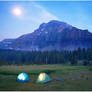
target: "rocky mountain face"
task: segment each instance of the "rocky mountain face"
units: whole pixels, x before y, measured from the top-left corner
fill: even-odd
[[[15,39],[4,39],[4,40],[0,42],[0,49],[11,49],[11,46],[13,42]]]
[[[74,50],[80,47],[81,48],[88,48],[92,47],[92,33],[91,33],[87,30],[82,30],[72,26],[66,23],[54,20],[51,21],[47,23],[44,23],[39,26],[39,28],[32,33],[23,35],[18,38],[13,40],[12,42],[11,40],[11,45],[10,43],[7,47],[3,46],[7,44],[5,44],[2,46],[1,46],[3,42],[3,40],[0,44],[0,48],[2,48],[2,47],[6,49],[22,50],[29,51],[34,50],[38,51],[39,50],[43,51],[47,50],[51,51],[49,50],[59,50],[57,51],[64,50]]]

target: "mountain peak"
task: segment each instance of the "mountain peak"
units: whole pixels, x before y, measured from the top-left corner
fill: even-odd
[[[45,27],[47,23],[43,23],[38,27],[41,28]]]
[[[57,24],[65,24],[70,25],[65,22],[57,20],[52,20],[48,22],[48,24],[52,23]]]
[[[58,20],[52,20],[48,22],[48,23],[52,22],[55,23],[62,22]]]
[[[56,20],[51,20],[50,22],[46,23],[42,23],[39,27],[38,29],[37,29],[32,33],[25,35],[23,35],[18,38],[12,42],[12,44],[6,44],[6,43],[0,46],[4,47],[5,45],[6,47],[4,48],[12,48],[16,50],[42,50],[40,51],[47,50],[60,50],[58,51],[63,50],[74,50],[80,47],[81,48],[87,48],[92,47],[92,33],[91,33],[87,30],[82,30],[72,26],[72,25],[67,24],[67,23]],[[6,45],[7,45],[9,46],[7,46]]]

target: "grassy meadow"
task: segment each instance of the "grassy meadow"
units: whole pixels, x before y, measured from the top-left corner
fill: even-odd
[[[0,66],[0,91],[29,91],[37,91],[37,90],[41,91],[45,90],[44,91],[50,90],[48,91],[54,91],[52,90],[57,91],[92,91],[92,67],[84,66],[72,66],[56,65],[24,65],[20,66],[12,65],[7,66],[9,65],[5,66]],[[44,84],[37,84],[36,82],[37,78],[40,73],[40,72],[44,72],[48,74],[51,77],[52,81]],[[20,83],[16,81],[17,77],[18,74],[22,72],[25,72],[29,74],[30,81],[25,83]],[[59,79],[61,79],[62,77],[63,81]]]

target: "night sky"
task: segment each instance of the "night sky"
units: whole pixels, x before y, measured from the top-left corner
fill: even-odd
[[[63,22],[65,22],[74,26],[81,29],[88,29],[91,33],[92,31],[92,2],[90,1],[85,1],[81,2],[77,1],[65,1],[67,2],[61,1],[53,1],[35,2],[27,2],[29,1],[21,2],[17,2],[19,1],[13,2],[14,1],[8,2],[10,1],[4,2],[0,1],[0,41],[7,38],[16,38],[24,34],[33,32],[34,30],[38,28],[41,23],[50,21],[51,20],[59,20]]]

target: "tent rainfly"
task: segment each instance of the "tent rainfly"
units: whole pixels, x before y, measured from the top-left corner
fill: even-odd
[[[27,74],[23,72],[24,73],[20,73],[17,78],[17,81],[20,82],[28,82],[29,81],[29,77],[28,74]]]
[[[49,74],[44,73],[40,73],[40,75],[39,75],[37,80],[36,83],[46,83],[52,80],[50,78],[48,75]]]

